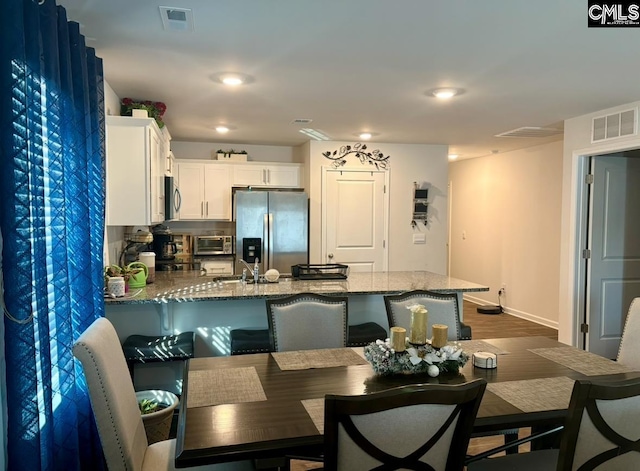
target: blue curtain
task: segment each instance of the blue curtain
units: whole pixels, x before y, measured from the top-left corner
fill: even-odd
[[[0,18],[0,177],[0,228],[3,242],[2,269],[6,310],[4,317],[8,417],[8,465],[10,470],[51,470],[102,469],[103,458],[81,368],[72,357],[72,342],[97,318],[104,315],[102,259],[104,229],[104,106],[102,62],[91,48],[86,47],[77,23],[67,21],[65,10],[55,5],[55,0],[3,0]]]

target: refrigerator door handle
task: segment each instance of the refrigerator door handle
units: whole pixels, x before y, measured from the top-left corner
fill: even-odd
[[[263,272],[266,272],[269,268],[270,242],[270,238],[271,234],[269,220],[270,213],[265,213],[263,219],[263,249],[262,254],[264,259],[259,261],[263,263]]]
[[[268,213],[268,225],[269,231],[268,235],[269,239],[268,258],[268,266],[269,270],[274,264],[274,257],[273,248],[274,244],[273,233],[274,229],[273,224],[274,224],[273,219],[273,213]]]

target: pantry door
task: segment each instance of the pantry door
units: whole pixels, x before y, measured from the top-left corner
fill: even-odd
[[[322,256],[325,263],[337,263],[349,265],[351,272],[367,272],[386,271],[388,267],[388,250],[387,243],[389,202],[387,189],[388,185],[388,171],[368,171],[325,169],[323,173],[322,198]]]

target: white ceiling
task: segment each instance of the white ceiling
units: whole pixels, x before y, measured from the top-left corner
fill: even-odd
[[[165,120],[175,140],[295,146],[308,140],[291,121],[298,118],[312,118],[310,127],[324,131],[334,140],[358,142],[355,133],[365,131],[379,133],[371,141],[393,143],[448,144],[451,152],[469,158],[526,147],[560,138],[532,139],[493,137],[499,133],[525,126],[562,127],[562,120],[640,99],[639,72],[637,62],[638,32],[637,28],[587,28],[587,1],[573,0],[162,0],[58,0],[67,10],[69,19],[80,22],[88,43],[104,59],[105,77],[118,96],[166,102]],[[165,31],[158,6],[193,9],[195,32]],[[232,90],[212,80],[213,74],[227,71],[242,72],[253,77],[252,83]],[[446,103],[425,95],[426,90],[446,86],[463,88],[466,92]],[[220,123],[236,128],[224,137],[217,134],[213,128]]]

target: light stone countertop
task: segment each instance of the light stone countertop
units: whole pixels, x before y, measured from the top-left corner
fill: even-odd
[[[209,276],[202,276],[199,271],[156,272],[155,281],[141,289],[133,289],[123,298],[105,298],[106,305],[121,304],[164,303],[248,299],[262,299],[279,297],[308,292],[329,295],[381,295],[396,294],[413,290],[427,290],[437,292],[470,292],[489,291],[488,287],[474,283],[425,271],[397,272],[350,273],[346,280],[300,280],[289,278],[282,278],[276,283],[254,284],[228,280],[219,285],[216,278]]]

